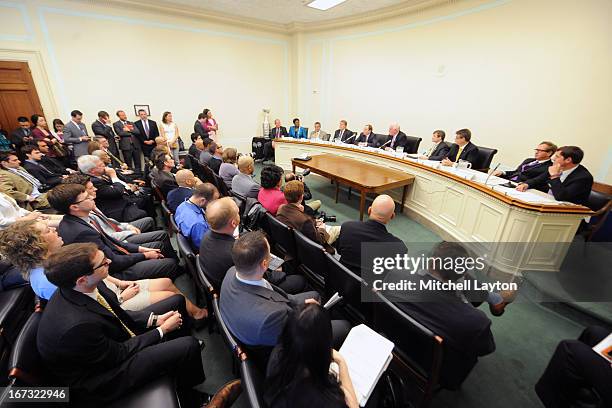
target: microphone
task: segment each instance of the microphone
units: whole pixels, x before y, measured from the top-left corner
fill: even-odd
[[[501,164],[501,162],[495,166],[495,167],[488,175],[484,182],[485,186],[486,186],[489,179],[498,168]]]
[[[392,138],[390,139],[382,145],[381,144],[380,148],[386,147],[385,146],[390,143],[393,139]]]

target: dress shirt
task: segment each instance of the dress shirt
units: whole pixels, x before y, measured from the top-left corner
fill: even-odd
[[[429,157],[441,142],[439,142],[434,144],[430,147],[430,149],[426,152],[425,156]]]
[[[272,286],[268,281],[263,278],[258,280],[248,280],[240,277],[238,273],[236,273],[236,279],[241,282],[250,285],[254,286],[258,286],[266,288],[270,290],[274,290]]]
[[[206,232],[210,229],[205,217],[205,213],[203,209],[189,200],[188,200],[179,205],[174,216],[175,220],[183,235],[189,238],[194,248],[199,248],[201,243],[202,238]]]
[[[29,279],[30,285],[35,294],[40,298],[47,300],[49,300],[56,290],[57,286],[49,282],[44,272],[44,268],[41,266],[37,266],[30,270],[29,275]]]
[[[5,228],[14,223],[17,219],[27,215],[31,212],[18,206],[17,202],[11,197],[4,193],[0,192],[0,229]]]

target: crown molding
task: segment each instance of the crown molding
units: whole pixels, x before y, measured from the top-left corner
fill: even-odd
[[[276,23],[258,19],[241,17],[236,15],[202,9],[195,9],[181,5],[171,5],[159,0],[68,0],[73,2],[93,6],[106,6],[133,11],[161,13],[167,15],[182,17],[198,20],[204,19],[215,23],[228,24],[242,28],[258,30],[287,35],[323,31],[378,22],[402,16],[418,14],[431,9],[465,1],[463,0],[429,0],[411,1],[356,15],[317,22],[294,22],[286,24]]]

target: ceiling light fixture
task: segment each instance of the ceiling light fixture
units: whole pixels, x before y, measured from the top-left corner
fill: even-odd
[[[346,1],[347,0],[315,0],[310,3],[306,6],[313,8],[324,11],[336,6]]]

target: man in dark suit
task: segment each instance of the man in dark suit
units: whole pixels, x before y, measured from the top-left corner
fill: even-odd
[[[14,145],[15,151],[21,154],[21,150],[23,146],[32,142],[33,138],[31,134],[32,133],[29,121],[27,117],[21,116],[17,118],[18,123],[18,127],[12,131],[8,137],[9,141]],[[20,155],[20,159],[24,160],[24,157]]]
[[[408,142],[406,135],[400,130],[400,124],[394,123],[389,126],[389,134],[386,141],[381,147],[384,147],[385,150],[391,151],[395,151],[399,147],[405,150],[406,146]]]
[[[26,158],[23,167],[32,175],[41,182],[44,187],[43,191],[58,185],[66,174],[60,173],[55,173],[42,164],[41,161],[43,155],[36,145],[27,145],[22,148],[22,153]]]
[[[347,128],[347,120],[340,120],[339,124],[339,128],[334,133],[333,142],[338,142],[353,143],[355,138],[355,133],[348,129]]]
[[[140,157],[142,152],[142,147],[140,141],[140,131],[135,127],[133,123],[127,120],[127,116],[125,112],[119,109],[116,113],[119,120],[112,125],[115,132],[120,138],[119,147],[123,154],[124,161],[128,166],[131,169],[138,171],[142,170]]]
[[[451,166],[462,160],[469,162],[474,165],[478,158],[478,147],[471,143],[471,131],[468,129],[461,129],[456,132],[455,143],[451,148],[447,157],[442,159],[441,164],[445,166]]]
[[[313,291],[294,295],[288,294],[268,282],[264,277],[270,262],[270,248],[266,239],[262,232],[258,231],[241,234],[232,249],[232,257],[234,265],[226,274],[221,287],[220,302],[221,313],[230,331],[243,343],[249,346],[275,346],[283,329],[288,316],[296,306],[306,303],[318,302],[319,294]],[[350,328],[349,322],[333,320],[332,325],[335,347],[341,344]]]
[[[611,331],[602,327],[592,326],[586,328],[577,340],[564,340],[559,343],[547,367],[535,387],[536,393],[546,408],[554,408],[578,406],[595,406],[608,407],[612,406],[612,371],[611,363],[591,349],[609,335]],[[577,404],[580,394],[584,389],[592,388],[596,390],[602,400],[600,404]]]
[[[227,272],[234,264],[232,257],[232,249],[235,242],[234,234],[240,222],[239,208],[231,197],[225,197],[213,201],[206,207],[206,215],[210,229],[204,236],[200,244],[200,253],[204,255],[199,258],[200,264],[216,290],[220,290],[222,282]],[[295,294],[301,292],[307,283],[303,277],[295,274],[289,275],[279,270],[275,271],[267,270],[264,277],[271,283],[278,286],[287,293]]]
[[[77,184],[61,184],[49,192],[49,202],[53,208],[64,215],[58,227],[58,233],[66,244],[74,243],[91,242],[96,244],[112,262],[110,269],[110,273],[119,279],[132,280],[167,277],[173,279],[182,272],[174,259],[165,258],[159,249],[164,243],[151,243],[146,247],[115,239],[106,234],[101,227],[90,219],[90,214],[96,207],[93,197],[89,195],[84,186]]]
[[[82,123],[83,114],[78,110],[73,110],[71,113],[71,120],[63,127],[63,137],[66,144],[71,145],[73,148],[74,157],[77,158],[83,155],[88,155],[88,144],[91,139],[88,134],[85,124]]]
[[[493,175],[512,181],[520,186],[519,190],[522,191],[531,188],[537,189],[544,192],[548,190],[546,180],[548,177],[548,167],[552,165],[551,156],[557,151],[557,146],[551,142],[544,141],[539,144],[535,150],[535,157],[527,158],[513,171],[496,171]]]
[[[584,156],[583,150],[576,146],[563,146],[558,149],[556,153],[552,165],[548,167],[548,178],[547,182],[549,189],[549,194],[553,195],[556,200],[561,201],[566,201],[587,206],[588,200],[593,183],[593,176],[585,167],[580,164]]]
[[[365,125],[363,130],[359,137],[355,139],[355,144],[361,146],[374,147],[376,148],[380,146],[379,142],[380,142],[379,138],[373,132],[372,124]]]
[[[130,393],[163,375],[170,375],[176,379],[181,401],[185,404],[193,404],[197,395],[191,393],[190,389],[205,379],[198,341],[189,335],[185,301],[181,295],[175,295],[144,310],[137,312],[128,312],[122,309],[117,301],[117,296],[107,288],[103,281],[107,276],[111,260],[92,243],[67,245],[51,255],[45,274],[58,289],[47,304],[41,318],[37,335],[37,347],[46,368],[64,384],[70,387],[70,400],[80,406],[108,406],[110,402]]]
[[[269,136],[271,140],[275,139],[283,137],[288,137],[288,133],[286,127],[282,126],[280,119],[275,119],[274,123],[274,127],[270,129],[270,134]],[[272,140],[264,142],[263,148],[264,160],[274,160],[274,149]]]
[[[48,156],[49,150],[49,146],[47,142],[43,140],[39,140],[37,143],[38,149],[42,154],[41,158],[40,163],[52,172],[58,174],[66,175],[75,171],[68,168],[59,160]]]
[[[105,111],[98,111],[98,118],[91,126],[94,135],[104,136],[108,143],[108,149],[112,155],[118,158],[119,156],[119,151],[117,143],[120,139],[113,130],[110,119],[109,114]]]
[[[195,133],[192,133],[191,136],[192,143],[188,150],[188,153],[192,156],[198,159],[201,153],[201,149],[203,146],[202,138],[199,134]]]
[[[197,135],[201,136],[202,139],[208,138],[210,136],[205,128],[204,123],[207,118],[207,116],[203,113],[199,113],[198,115],[198,119],[195,121],[194,126],[194,131]]]
[[[380,242],[398,243],[404,245],[402,241],[387,231],[386,224],[394,218],[395,214],[395,203],[391,197],[387,195],[379,195],[368,209],[368,214],[369,218],[366,222],[358,221],[347,221],[342,224],[336,247],[341,257],[339,261],[356,274],[361,276],[361,244],[369,242],[375,243]]]
[[[166,155],[160,157],[155,164],[158,171],[154,178],[154,182],[160,189],[165,198],[168,194],[172,190],[179,187],[178,183],[177,185],[175,174],[172,172],[175,171],[175,163],[171,155],[166,154]]]
[[[145,157],[149,157],[152,151],[155,146],[155,138],[159,136],[159,129],[157,124],[155,121],[148,119],[147,112],[143,109],[138,110],[138,115],[140,119],[135,122],[134,125],[138,130],[138,134],[137,136],[141,144],[143,153]]]
[[[449,155],[450,147],[444,142],[445,136],[445,132],[442,130],[435,130],[432,135],[432,145],[424,154],[419,156],[420,159],[427,160],[440,161]]]
[[[175,176],[175,181],[179,186],[169,191],[167,195],[167,204],[169,209],[175,214],[177,207],[192,196],[194,187],[202,182],[193,174],[192,170],[182,169],[177,172]]]

